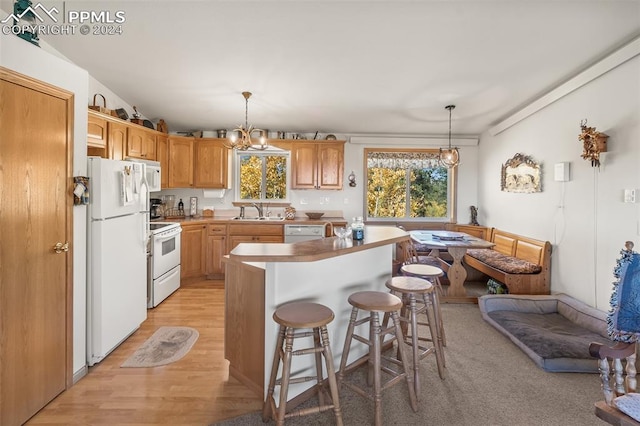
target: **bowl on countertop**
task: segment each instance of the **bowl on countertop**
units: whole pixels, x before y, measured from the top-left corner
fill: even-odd
[[[306,212],[305,215],[311,219],[319,219],[325,214],[322,212]]]

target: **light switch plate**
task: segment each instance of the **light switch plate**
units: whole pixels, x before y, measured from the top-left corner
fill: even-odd
[[[635,203],[636,201],[636,190],[634,189],[625,189],[624,192],[624,202],[627,203]]]

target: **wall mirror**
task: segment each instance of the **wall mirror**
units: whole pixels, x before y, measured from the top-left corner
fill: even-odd
[[[541,179],[541,165],[528,156],[517,153],[502,166],[501,186],[501,190],[506,192],[525,193],[542,192]]]

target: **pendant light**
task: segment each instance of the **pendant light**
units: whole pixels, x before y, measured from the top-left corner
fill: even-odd
[[[439,158],[442,165],[451,168],[455,167],[459,164],[460,160],[459,152],[458,147],[452,148],[451,139],[451,131],[452,111],[455,107],[455,105],[449,105],[445,107],[449,112],[449,123],[448,144],[448,148],[440,148],[439,154]]]
[[[248,125],[248,101],[252,94],[251,92],[246,91],[241,93],[245,100],[245,125],[240,125],[232,131],[230,138],[230,148],[245,151],[250,149],[259,150],[264,150],[268,148],[266,134],[266,132]],[[261,134],[259,145],[254,144],[250,134],[255,131],[257,131]]]

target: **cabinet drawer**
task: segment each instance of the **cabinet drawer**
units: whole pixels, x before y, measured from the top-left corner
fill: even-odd
[[[227,230],[227,226],[225,225],[219,224],[221,225],[215,224],[210,224],[208,228],[208,234],[211,235],[226,235]]]
[[[246,235],[255,236],[259,235],[261,236],[265,235],[282,236],[284,235],[283,225],[269,224],[229,224],[229,235]]]

